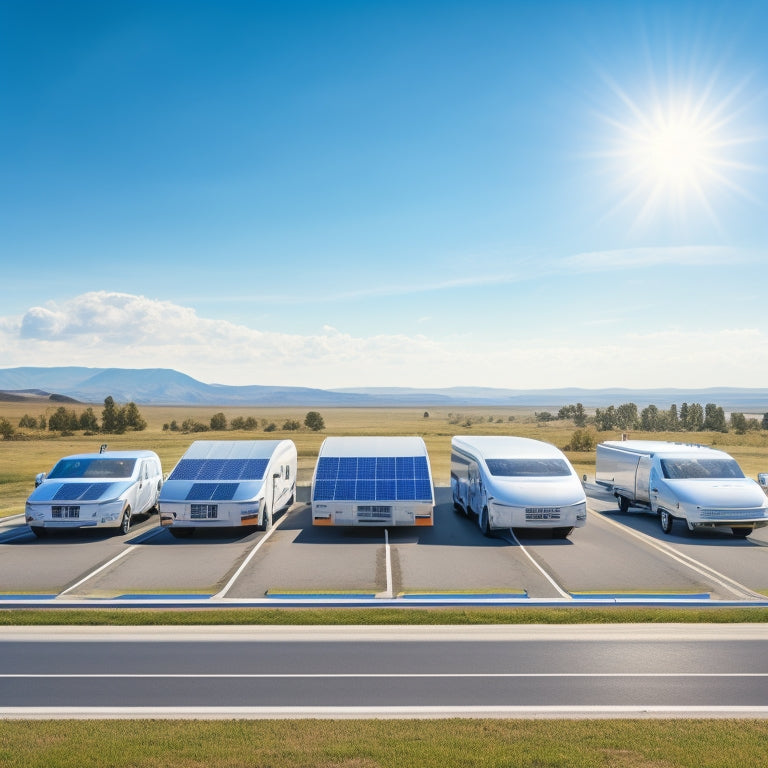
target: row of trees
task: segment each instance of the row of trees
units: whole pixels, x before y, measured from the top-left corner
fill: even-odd
[[[58,432],[70,434],[76,431],[83,431],[87,433],[123,434],[127,431],[143,431],[148,425],[134,402],[119,407],[109,395],[105,400],[100,420],[91,406],[79,413],[71,408],[60,406],[48,417],[41,415],[37,417],[25,413],[19,420],[18,429]],[[6,439],[12,439],[16,434],[16,430],[7,419],[2,419],[0,425],[0,434]]]
[[[670,432],[681,431],[693,432],[703,431],[727,432],[731,430],[740,435],[752,430],[768,429],[768,413],[764,414],[761,419],[746,417],[743,413],[735,412],[730,414],[730,418],[726,418],[723,408],[715,404],[683,403],[678,411],[677,404],[673,404],[667,409],[661,409],[652,404],[640,410],[636,404],[631,402],[616,406],[596,409],[594,416],[589,417],[581,403],[565,406],[559,410],[556,416],[549,412],[535,413],[537,421],[547,421],[569,419],[578,427],[593,425],[597,431],[628,430],[640,430],[649,432],[662,431]]]
[[[228,421],[224,413],[220,412],[213,415],[208,424],[191,418],[185,419],[180,425],[175,419],[163,425],[163,431],[197,432],[218,431],[256,431],[273,432],[278,430],[277,424],[266,419],[257,419],[251,416],[247,417],[236,417]],[[318,411],[311,411],[306,414],[303,423],[297,419],[286,419],[280,428],[284,431],[299,431],[303,426],[313,431],[319,431],[325,428],[324,418]]]

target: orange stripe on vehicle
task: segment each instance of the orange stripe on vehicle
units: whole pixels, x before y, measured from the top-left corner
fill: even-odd
[[[415,526],[433,526],[433,520],[430,516],[429,518],[425,517],[415,517]]]
[[[334,525],[331,518],[313,518],[313,525],[328,526]]]

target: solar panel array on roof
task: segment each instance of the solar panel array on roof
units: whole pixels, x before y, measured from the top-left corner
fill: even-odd
[[[52,500],[59,501],[64,500],[93,501],[101,497],[110,484],[108,483],[64,483],[55,493]]]
[[[248,480],[259,480],[263,479],[269,460],[264,458],[256,459],[182,459],[174,469],[168,480],[197,481],[208,481],[227,480],[231,481]]]
[[[319,457],[317,465],[313,501],[343,500],[348,501],[432,501],[432,490],[427,459],[423,455],[402,457]]]

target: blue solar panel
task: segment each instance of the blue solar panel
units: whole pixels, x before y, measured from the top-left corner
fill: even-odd
[[[170,475],[169,480],[198,481],[231,480],[262,480],[268,464],[268,459],[182,459]]]
[[[190,489],[186,497],[186,500],[204,501],[209,500],[215,500],[222,501],[231,500],[234,496],[238,487],[238,483],[195,483]]]
[[[317,463],[313,500],[318,501],[344,500],[349,501],[363,501],[432,500],[432,491],[428,463],[425,456],[410,457],[320,457]]]
[[[395,457],[380,457],[376,459],[376,479],[395,479]]]
[[[99,499],[104,493],[109,486],[109,484],[103,483],[94,483],[88,487],[88,489],[81,495],[80,500],[85,501],[93,501]]]
[[[53,498],[53,500],[79,500],[84,493],[93,485],[89,483],[65,483],[58,489]]]

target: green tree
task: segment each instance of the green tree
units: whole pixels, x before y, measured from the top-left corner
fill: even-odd
[[[616,426],[620,429],[635,429],[639,426],[640,422],[637,405],[634,403],[627,403],[619,406],[616,410]]]
[[[134,402],[130,402],[121,409],[125,426],[125,429],[130,429],[136,431],[142,431],[146,429],[147,423],[141,415],[137,406]]]
[[[704,408],[698,403],[689,404],[686,421],[684,427],[688,431],[699,431],[703,429],[704,419]]]
[[[739,412],[732,412],[730,418],[730,426],[736,433],[742,435],[746,433],[748,428],[747,420],[744,414]]]
[[[225,431],[227,428],[227,420],[225,414],[222,412],[218,412],[211,417],[210,422],[210,429],[213,431]]]
[[[97,432],[99,429],[98,419],[92,407],[88,407],[84,412],[80,414],[79,421],[79,429],[90,432]]]
[[[65,406],[60,406],[51,416],[49,420],[49,431],[69,432],[79,429],[79,424],[77,414],[72,410],[68,410]]]
[[[728,429],[723,408],[711,403],[705,404],[704,421],[704,429],[710,431],[727,432]]]
[[[565,446],[564,450],[575,452],[585,452],[595,450],[595,437],[591,431],[586,429],[577,429],[572,435],[569,444]]]
[[[324,420],[320,413],[316,411],[311,411],[306,414],[304,421],[305,426],[313,431],[319,431],[325,428]]]
[[[102,412],[102,432],[109,434],[117,433],[119,425],[119,410],[112,396],[106,396],[104,403],[104,408]]]
[[[572,418],[574,423],[577,427],[585,427],[587,420],[587,415],[585,411],[584,407],[582,403],[577,403],[574,407]]]
[[[265,433],[266,432],[272,432],[277,430],[277,425],[273,422],[269,422],[264,428]]]
[[[38,423],[36,418],[29,415],[25,414],[20,418],[18,427],[21,429],[37,429]]]
[[[0,418],[0,436],[5,440],[11,439],[15,432],[15,430],[11,423],[5,418]]]
[[[660,414],[656,405],[651,404],[642,410],[640,420],[641,428],[645,431],[658,431],[660,428]]]
[[[680,427],[680,420],[679,418],[676,404],[672,404],[666,414],[666,428],[670,431],[678,431]]]
[[[293,419],[288,419],[282,424],[282,429],[286,431],[296,431],[301,428],[301,424],[299,420]]]

